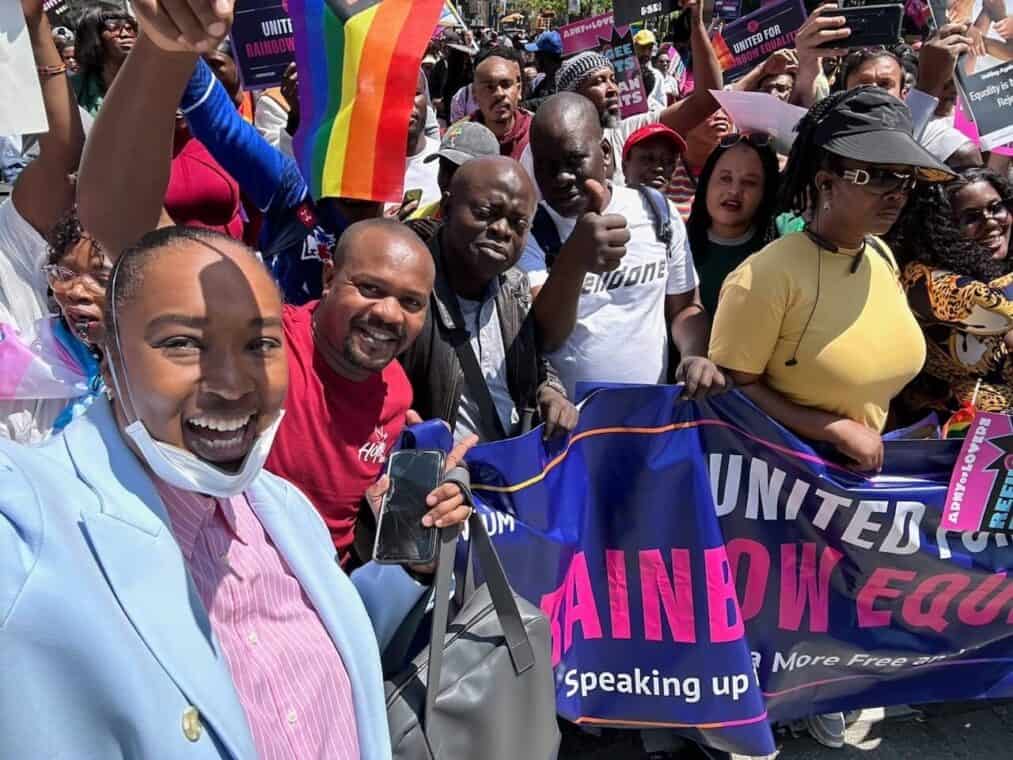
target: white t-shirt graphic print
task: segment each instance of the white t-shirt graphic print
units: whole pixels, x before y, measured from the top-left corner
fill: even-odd
[[[586,275],[578,305],[576,326],[562,347],[548,356],[573,400],[577,382],[610,382],[656,384],[665,380],[668,360],[668,327],[665,317],[665,296],[687,293],[695,289],[698,283],[684,225],[675,209],[670,207],[671,241],[667,247],[657,239],[653,215],[638,190],[613,185],[611,201],[604,213],[623,215],[627,220],[631,237],[619,268],[612,272]],[[544,252],[530,233],[519,266],[527,272],[532,288],[542,287],[548,278]],[[557,228],[561,241],[565,242],[576,226],[576,219],[563,218],[546,206]]]

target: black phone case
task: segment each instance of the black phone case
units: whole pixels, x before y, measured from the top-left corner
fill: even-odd
[[[850,28],[852,34],[847,38],[822,44],[820,48],[859,48],[877,46],[889,46],[899,43],[904,7],[899,4],[884,4],[845,8],[834,11],[832,15],[844,16],[847,20],[846,27]]]
[[[383,546],[386,513],[390,500],[399,494],[399,486],[392,477],[389,488],[384,497],[378,518],[373,554],[373,560],[380,564],[397,564],[410,563],[427,564],[435,561],[438,549],[438,529],[434,527],[426,528],[419,522],[428,509],[424,502],[425,497],[432,488],[420,495],[423,500],[418,516],[418,520],[405,520],[398,516],[387,520],[397,520],[397,524],[387,528],[399,531],[395,541],[390,542],[390,546]],[[434,489],[441,480],[446,456],[442,451],[426,450],[426,455],[439,454],[437,467],[438,475],[433,484]],[[389,477],[396,457],[420,452],[410,449],[392,453],[388,461],[387,472]],[[426,547],[417,553],[397,550],[406,547]]]

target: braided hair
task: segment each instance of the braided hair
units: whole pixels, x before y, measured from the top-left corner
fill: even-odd
[[[783,173],[779,203],[780,210],[802,215],[809,209],[815,207],[818,197],[818,188],[816,184],[816,174],[830,163],[832,155],[815,142],[815,132],[820,124],[849,93],[846,91],[833,94],[814,105],[801,120],[796,128],[798,134],[792,147]]]
[[[919,184],[910,197],[904,212],[887,237],[901,265],[917,262],[988,282],[1013,272],[1013,261],[1008,259],[996,260],[975,240],[965,237],[958,226],[953,201],[958,193],[970,185],[984,181],[993,187],[1005,206],[1013,212],[1013,189],[1007,181],[991,170],[975,167],[962,171],[954,181],[943,184]]]

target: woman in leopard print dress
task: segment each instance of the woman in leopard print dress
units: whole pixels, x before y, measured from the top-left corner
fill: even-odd
[[[1013,205],[1013,190],[1005,180],[987,169],[966,169],[959,178],[947,184],[919,187],[894,231],[892,245],[904,267],[902,276],[911,307],[925,332],[928,352],[923,372],[903,393],[900,401],[908,412],[920,414],[933,409],[946,415],[972,399],[979,410],[1004,412],[1013,409],[1013,359],[1009,358],[1013,340],[1013,260],[1008,259]]]

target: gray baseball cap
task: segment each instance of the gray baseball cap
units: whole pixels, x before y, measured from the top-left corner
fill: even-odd
[[[439,157],[445,158],[459,166],[471,159],[486,156],[495,156],[500,155],[500,147],[499,142],[493,133],[485,126],[476,122],[460,121],[450,126],[447,130],[442,139],[439,151],[427,157],[426,162],[435,160]]]

